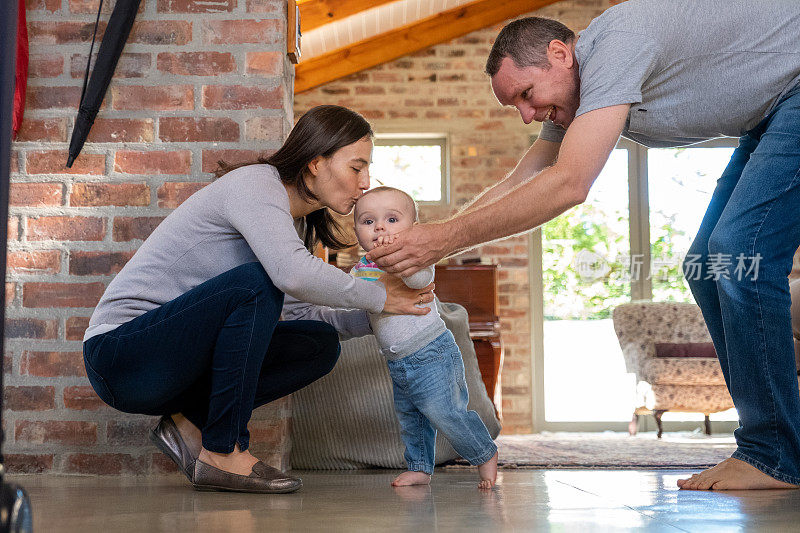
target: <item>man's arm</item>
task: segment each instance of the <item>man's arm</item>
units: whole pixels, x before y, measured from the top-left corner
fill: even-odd
[[[394,244],[371,251],[367,256],[387,271],[406,276],[453,253],[462,251],[482,243],[505,237],[535,228],[585,200],[590,188],[602,169],[624,126],[630,105],[626,104],[597,109],[577,117],[567,130],[556,163],[507,194],[478,209],[470,209],[447,221],[437,223],[417,225],[399,234]]]
[[[460,213],[473,210],[475,208],[485,206],[510,192],[514,188],[526,180],[530,179],[555,162],[559,151],[560,143],[552,142],[537,138],[518,163],[514,169],[507,177],[488,188],[461,209]]]

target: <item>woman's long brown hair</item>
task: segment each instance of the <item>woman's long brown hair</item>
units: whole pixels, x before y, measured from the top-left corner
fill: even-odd
[[[261,157],[254,161],[232,165],[219,161],[219,168],[214,174],[219,177],[237,168],[254,164],[269,164],[276,168],[283,184],[295,187],[301,198],[307,201],[319,200],[307,187],[305,177],[309,163],[318,156],[329,157],[341,148],[373,134],[371,126],[360,114],[347,108],[334,105],[322,105],[313,108],[302,115],[279,150],[269,157]],[[306,231],[304,244],[311,251],[318,241],[332,249],[342,249],[353,245],[345,240],[342,228],[326,207],[305,215]]]

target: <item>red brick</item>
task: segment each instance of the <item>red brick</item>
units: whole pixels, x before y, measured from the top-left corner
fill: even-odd
[[[210,13],[231,12],[236,5],[236,0],[158,0],[157,7],[157,12],[162,13]]]
[[[120,206],[146,206],[150,204],[150,188],[147,184],[127,183],[118,184],[104,183],[74,183],[70,198],[70,206],[105,206],[109,205]]]
[[[191,170],[191,152],[187,150],[170,152],[150,151],[124,151],[118,150],[115,155],[114,166],[114,171],[131,174],[155,174],[166,175],[189,174]]]
[[[247,53],[246,58],[246,70],[248,74],[252,74],[266,76],[280,76],[283,74],[284,62],[284,53],[276,51],[267,51],[265,52],[255,52]]]
[[[54,12],[60,10],[61,6],[61,0],[25,0],[25,7],[26,11],[45,10],[45,11]]]
[[[57,206],[62,205],[63,188],[63,184],[59,183],[11,183],[9,191],[9,203],[13,206],[37,207],[44,206]]]
[[[19,173],[19,156],[20,152],[12,149],[10,156],[10,172],[13,174]]]
[[[10,338],[51,339],[57,338],[58,332],[58,325],[56,320],[46,320],[31,318],[7,318],[5,322],[5,337]]]
[[[280,13],[284,10],[285,3],[280,0],[247,0],[247,6],[246,8],[248,13]]]
[[[7,282],[5,285],[5,302],[7,306],[13,301],[15,294],[16,288],[16,284]]]
[[[208,109],[223,109],[228,110],[251,109],[282,109],[284,104],[283,100],[284,90],[282,86],[268,89],[257,86],[226,85],[220,86],[203,86],[203,106]]]
[[[39,411],[55,409],[55,389],[51,386],[13,386],[5,385],[3,392],[3,408],[13,411]]]
[[[65,118],[53,118],[40,120],[25,118],[22,123],[16,139],[21,142],[30,141],[66,142],[67,127]]]
[[[282,25],[286,23],[277,19],[255,20],[243,20],[208,20],[203,22],[203,38],[205,43],[229,45],[246,43],[261,44],[279,44],[283,42],[285,32]]]
[[[78,421],[62,421],[58,420],[40,421],[16,420],[14,433],[16,442],[22,442],[37,444],[88,445],[95,444],[97,440],[97,424],[92,422]]]
[[[29,84],[26,93],[26,109],[41,109],[51,111],[51,110],[67,108],[72,112],[77,109],[80,99],[81,87],[75,86],[60,87],[42,86],[34,86]]]
[[[83,151],[74,162],[71,168],[66,168],[67,156],[67,149],[62,150],[42,151],[29,151],[26,155],[26,169],[28,174],[68,174],[101,175],[105,174],[105,154],[94,154]]]
[[[219,166],[219,162],[222,161],[227,165],[233,165],[243,163],[256,162],[259,157],[268,155],[268,153],[263,151],[234,149],[227,150],[204,150],[202,157],[202,172],[215,172]]]
[[[88,142],[111,142],[115,143],[132,142],[152,142],[154,139],[154,120],[149,118],[147,119],[128,119],[100,118],[95,121],[87,139]]]
[[[60,270],[60,263],[61,253],[58,251],[8,251],[7,268],[10,273],[17,274],[57,274]]]
[[[91,283],[50,283],[30,282],[23,284],[23,306],[30,308],[82,307],[87,308],[96,306],[105,289],[105,285],[99,282]]]
[[[146,456],[138,457],[127,454],[117,454],[105,453],[103,454],[72,454],[67,457],[66,464],[66,471],[72,473],[100,475],[141,474],[146,472]]]
[[[271,141],[282,141],[284,138],[283,134],[284,120],[282,116],[276,117],[254,117],[246,120],[245,125],[245,138],[248,140]]]
[[[167,73],[181,75],[215,76],[236,71],[236,63],[234,57],[231,53],[215,52],[194,52],[172,53],[163,52],[157,55],[157,70]]]
[[[29,78],[51,78],[59,76],[63,73],[64,59],[62,55],[48,54],[31,54],[29,59],[28,74]]]
[[[77,14],[96,14],[98,9],[98,5],[96,1],[90,0],[69,0],[69,12]],[[109,15],[113,10],[116,4],[116,0],[104,0],[102,8],[102,14]],[[140,14],[144,12],[146,1],[142,0],[139,6],[137,13]]]
[[[90,22],[62,22],[40,21],[28,21],[28,29],[29,41],[31,45],[46,44],[64,44],[87,43],[91,41],[94,30],[94,21]],[[102,22],[98,25],[97,36],[97,42],[100,42],[105,29],[106,23]]]
[[[142,21],[134,23],[132,31],[128,41],[129,43],[160,45],[184,45],[192,41],[192,23],[184,21],[150,21]]]
[[[53,455],[17,454],[4,454],[4,464],[8,472],[14,474],[25,474],[42,473],[51,470],[53,465]]]
[[[20,365],[20,374],[43,377],[80,376],[86,376],[82,352],[40,352],[24,351],[21,358]]]
[[[157,474],[165,474],[179,472],[176,464],[167,456],[161,453],[152,454],[152,473]]]
[[[70,386],[64,388],[63,395],[64,404],[67,409],[82,410],[96,410],[106,405],[97,395],[94,391],[91,386]]]
[[[192,110],[194,106],[194,96],[193,87],[188,85],[172,85],[168,86],[113,86],[111,91],[113,102],[112,107],[116,109],[131,110]]]
[[[51,217],[27,218],[27,240],[50,240],[73,241],[102,241],[106,232],[104,219],[93,217],[77,217],[53,216]]]
[[[118,242],[136,240],[145,240],[159,224],[163,221],[164,217],[115,217],[113,224],[113,232],[112,237],[114,241]]]
[[[110,275],[118,273],[134,254],[134,251],[126,252],[107,252],[103,251],[95,252],[72,251],[70,254],[69,267],[69,273],[73,275]]]
[[[158,190],[158,208],[176,208],[190,196],[208,184],[207,183],[166,182]]]
[[[120,58],[114,73],[113,78],[141,78],[146,77],[151,65],[151,55],[148,53],[123,53]],[[85,54],[72,54],[70,62],[70,74],[72,78],[78,78],[82,79],[85,75],[86,64],[87,62]],[[96,53],[91,62],[92,68],[94,68]]]
[[[72,316],[66,320],[66,333],[65,340],[82,340],[86,329],[88,328],[89,321],[89,317]]]
[[[107,427],[107,443],[114,446],[149,446],[149,441],[148,434],[154,423],[148,419],[139,419],[135,420],[123,420],[119,421],[113,420],[108,422]]]
[[[239,125],[229,118],[206,118],[172,117],[161,117],[159,121],[159,136],[162,141],[169,142],[200,142],[205,141],[214,142],[239,141]]]

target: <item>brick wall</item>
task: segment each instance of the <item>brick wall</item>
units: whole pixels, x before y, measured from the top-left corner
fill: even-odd
[[[103,108],[81,155],[70,170],[65,167],[68,142],[78,102],[97,4],[95,0],[27,0],[31,61],[25,121],[13,150],[6,293],[5,408],[3,415],[7,464],[13,472],[135,473],[174,470],[172,464],[149,444],[146,435],[155,418],[124,415],[103,405],[89,386],[82,363],[81,340],[93,308],[109,282],[158,223],[174,208],[211,179],[210,171],[221,156],[232,162],[278,148],[291,126],[293,69],[285,58],[286,1],[280,0],[144,0]],[[286,467],[287,442],[281,437],[288,422],[289,403],[279,402],[258,411],[251,426],[254,452],[277,466]],[[104,6],[106,21],[114,0]]]
[[[449,134],[451,145],[451,205],[444,207],[424,207],[421,212],[422,221],[446,217],[478,193],[510,172],[529,145],[530,136],[538,132],[538,125],[525,126],[515,110],[501,108],[494,97],[483,69],[492,44],[503,23],[353,75],[295,96],[295,118],[315,105],[336,103],[358,111],[371,121],[376,132],[444,132]],[[532,430],[530,314],[527,237],[516,237],[481,247],[480,253],[500,264],[499,300],[505,355],[502,383],[504,433],[524,433]],[[557,19],[576,31],[581,30],[610,5],[607,0],[566,0],[529,14]]]

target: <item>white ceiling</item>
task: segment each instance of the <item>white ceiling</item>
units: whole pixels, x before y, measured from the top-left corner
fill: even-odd
[[[473,1],[474,0],[399,0],[360,12],[360,13],[319,27],[302,34],[302,61],[374,36]]]

